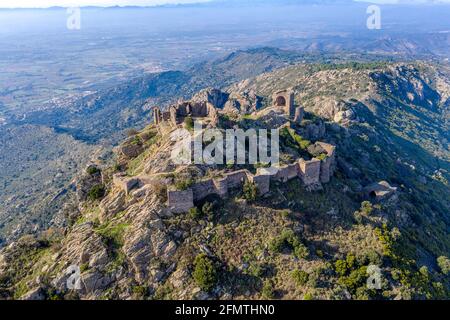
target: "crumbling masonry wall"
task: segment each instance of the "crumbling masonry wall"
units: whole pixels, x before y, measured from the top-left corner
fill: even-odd
[[[300,159],[299,162],[300,173],[300,177],[303,183],[307,186],[321,183],[320,182],[320,177],[321,161],[317,159],[313,158],[312,160],[306,161],[304,159]]]
[[[181,213],[186,212],[194,206],[194,202],[198,202],[211,195],[216,195],[222,198],[228,198],[229,190],[242,188],[245,182],[249,181],[255,184],[258,190],[259,195],[265,195],[270,191],[271,181],[277,181],[286,182],[295,178],[300,178],[304,185],[308,187],[322,183],[328,183],[334,171],[335,163],[335,147],[329,144],[321,143],[322,148],[327,152],[327,156],[324,160],[314,159],[307,161],[300,159],[292,164],[279,167],[265,168],[259,168],[254,176],[249,170],[241,170],[227,173],[220,177],[200,181],[194,184],[188,190],[167,190],[167,204],[170,210],[175,213]],[[146,185],[160,183],[161,177],[156,176],[149,176],[129,178],[122,174],[118,174],[113,176],[113,184],[117,187],[125,191],[128,196],[131,190]]]
[[[188,210],[194,207],[194,196],[193,189],[188,189],[183,191],[177,190],[168,190],[167,194],[168,202],[168,206],[170,210],[174,213],[181,213],[188,212]]]
[[[271,181],[279,181],[286,182],[295,178],[300,178],[305,186],[310,186],[329,182],[332,171],[331,169],[334,165],[334,148],[328,148],[330,156],[323,160],[315,159],[308,161],[301,159],[295,163],[277,168],[262,169],[258,169],[256,176],[247,170],[241,170],[225,174],[220,178],[204,180],[194,184],[189,190],[192,192],[192,207],[194,201],[200,201],[210,195],[217,195],[223,198],[227,198],[229,190],[234,189],[242,188],[243,184],[248,181],[255,183],[259,194],[263,195],[267,194],[270,190]],[[185,213],[189,208],[187,208],[191,203],[191,199],[183,192],[177,193],[173,191],[168,191],[168,204],[169,208],[174,208],[179,211],[183,208]]]

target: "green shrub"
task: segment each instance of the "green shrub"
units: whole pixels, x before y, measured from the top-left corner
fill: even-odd
[[[105,189],[103,185],[99,184],[100,185],[95,185],[89,190],[88,194],[88,198],[93,201],[103,198],[105,194]]]
[[[255,184],[251,182],[246,182],[243,187],[243,195],[246,200],[251,201],[255,201],[257,198],[258,191],[257,188],[256,184]]]
[[[337,260],[335,263],[335,270],[338,275],[343,276],[346,274],[347,274],[348,270],[347,264],[345,260]]]
[[[284,218],[288,218],[290,215],[290,211],[288,210],[283,210],[281,213],[282,217]]]
[[[285,128],[283,128],[280,132],[280,136],[285,140],[287,144],[293,147],[298,147],[302,150],[306,150],[311,144],[311,141],[305,139],[301,136],[296,133],[293,129]]]
[[[201,209],[203,216],[209,217],[207,218],[210,220],[212,220],[214,217],[214,206],[213,204],[209,202],[205,202],[202,207],[202,211]]]
[[[345,277],[339,277],[338,282],[342,285],[343,285],[348,288],[350,292],[355,292],[357,288],[363,286],[361,285],[365,285],[368,276],[367,273],[367,266],[363,266],[355,270],[351,271],[349,275]]]
[[[87,263],[83,263],[85,264],[81,264],[80,267],[80,272],[83,273],[89,269],[89,264]]]
[[[143,143],[140,137],[136,135],[136,137],[135,135],[131,141],[131,144],[134,145],[142,145]]]
[[[148,289],[144,286],[134,286],[133,288],[132,286],[132,291],[135,296],[139,298],[142,298],[146,296],[148,291]]]
[[[122,250],[122,248],[124,241],[124,235],[129,225],[125,223],[116,224],[114,225],[107,223],[102,225],[95,229],[96,233],[102,237],[102,240],[108,249],[108,254],[113,260],[108,267],[108,271],[113,271],[124,264],[126,259],[125,255]]]
[[[192,118],[193,117],[187,116],[189,117],[186,117],[184,121],[184,126],[185,124],[186,129],[191,130],[194,128],[194,122]]]
[[[368,216],[372,213],[374,208],[373,207],[371,202],[367,201],[363,201],[361,204],[361,211],[364,215]]]
[[[217,281],[217,271],[213,263],[209,257],[205,254],[200,254],[195,258],[194,265],[194,269],[193,276],[195,281],[200,288],[205,291],[209,291],[213,288]]]
[[[263,265],[255,262],[251,263],[250,264],[248,270],[250,275],[252,275],[256,277],[263,277],[267,274],[268,270],[268,266],[267,265]]]
[[[396,228],[391,229],[390,231],[385,223],[381,228],[377,228],[375,229],[375,233],[382,244],[383,246],[383,255],[392,259],[396,259],[397,257],[395,253],[395,247],[394,249],[395,242],[400,236],[400,231]]]
[[[261,293],[263,298],[266,299],[272,299],[275,297],[273,284],[270,280],[266,280],[263,285]]]
[[[343,276],[347,274],[353,269],[357,266],[357,262],[356,258],[352,253],[348,253],[345,260],[339,260],[335,261],[335,270],[338,275]]]
[[[328,155],[324,153],[322,153],[316,157],[317,159],[322,161],[323,160],[327,159]]]
[[[113,170],[114,172],[118,172],[122,171],[122,166],[120,164],[116,163],[113,165]]]
[[[314,298],[312,294],[310,293],[306,293],[303,298],[303,300],[308,300],[308,301],[310,300],[314,300]]]
[[[191,218],[194,219],[198,219],[202,217],[202,212],[196,207],[192,207],[194,208],[189,209],[188,213]]]
[[[355,299],[358,300],[369,300],[369,296],[370,296],[366,287],[362,286],[358,288],[357,287],[355,294]]]
[[[448,275],[448,274],[450,270],[450,259],[445,256],[441,256],[437,258],[437,263],[441,271],[444,275]]]
[[[354,216],[355,220],[359,223],[362,223],[363,219],[363,217],[367,217],[371,215],[374,209],[374,207],[371,202],[367,201],[363,201],[361,204],[360,210],[354,212]]]
[[[298,244],[294,246],[293,247],[294,251],[294,255],[298,258],[300,259],[304,259],[308,257],[309,256],[309,252],[308,248],[304,245],[302,243],[298,242]]]
[[[308,281],[309,277],[309,275],[307,272],[300,270],[297,269],[292,272],[292,276],[297,285],[302,286],[306,285]]]
[[[100,172],[100,169],[96,168],[98,167],[93,166],[89,166],[86,170],[86,172],[90,175],[94,175]]]
[[[289,249],[293,251],[294,255],[298,258],[305,258],[309,256],[309,251],[307,247],[303,245],[293,231],[288,229],[282,231],[281,235],[273,239],[269,244],[269,249],[274,252],[281,253],[285,249]]]
[[[183,191],[188,189],[194,184],[194,180],[190,178],[180,178],[175,181],[175,188],[178,190]]]

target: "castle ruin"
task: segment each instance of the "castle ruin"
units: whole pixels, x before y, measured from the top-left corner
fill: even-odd
[[[193,184],[185,190],[177,190],[173,187],[167,190],[167,205],[170,210],[175,213],[187,212],[190,208],[194,207],[194,203],[202,200],[211,195],[227,198],[231,190],[242,188],[246,182],[254,183],[260,196],[270,192],[272,182],[286,182],[296,178],[300,179],[306,188],[312,190],[324,183],[328,183],[334,173],[335,167],[335,146],[324,142],[317,142],[314,146],[323,150],[322,157],[309,160],[301,158],[288,165],[280,165],[267,168],[258,168],[256,174],[252,174],[249,170],[240,170],[224,173],[220,177],[201,180]],[[186,101],[170,106],[168,111],[163,112],[157,107],[153,108],[154,123],[160,127],[167,126],[172,129],[181,126],[187,117],[198,118],[209,120],[211,126],[216,126],[218,121],[219,109],[209,102],[198,102]],[[304,116],[304,108],[300,106],[295,106],[293,90],[284,90],[272,94],[273,108],[282,109],[288,118],[295,123],[301,123]],[[119,188],[123,190],[128,194],[131,190],[149,183],[154,183],[157,179],[146,176],[130,178],[119,174],[114,176],[113,182]]]

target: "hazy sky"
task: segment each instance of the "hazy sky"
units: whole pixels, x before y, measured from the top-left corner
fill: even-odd
[[[71,7],[87,6],[91,5],[96,6],[110,6],[119,5],[124,6],[128,5],[145,6],[179,3],[188,3],[212,1],[210,0],[0,0],[0,8],[29,8],[58,6]],[[364,1],[378,3],[391,3],[414,2],[419,3],[428,2],[432,2],[433,0],[355,0],[358,1]],[[450,0],[434,0],[436,2],[450,2]],[[276,0],[273,1],[276,3]]]
[[[181,3],[204,2],[209,0],[0,0],[0,7],[7,8],[11,8],[30,7],[34,8],[41,7],[62,6],[66,7],[77,6],[110,6],[119,5],[123,6],[128,5],[147,6],[156,5],[171,3]]]

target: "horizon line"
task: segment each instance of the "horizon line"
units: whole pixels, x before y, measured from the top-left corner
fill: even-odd
[[[0,10],[41,10],[58,9],[79,8],[83,8],[87,9],[91,8],[106,9],[113,9],[140,8],[144,9],[148,8],[169,7],[195,6],[210,5],[216,3],[222,3],[225,1],[209,0],[197,1],[182,3],[171,3],[148,5],[95,5],[73,6],[59,6],[37,7],[2,7],[0,4]],[[381,5],[450,5],[450,0],[432,1],[433,0],[415,1],[413,0],[405,2],[390,2],[390,0],[385,3],[380,3],[379,0],[347,0],[347,3],[369,3]],[[323,5],[329,5],[334,3],[324,2]],[[338,0],[335,4],[339,4],[340,1]],[[306,5],[313,3],[304,3]],[[297,4],[302,6],[302,3]],[[346,2],[345,0],[342,2]]]

